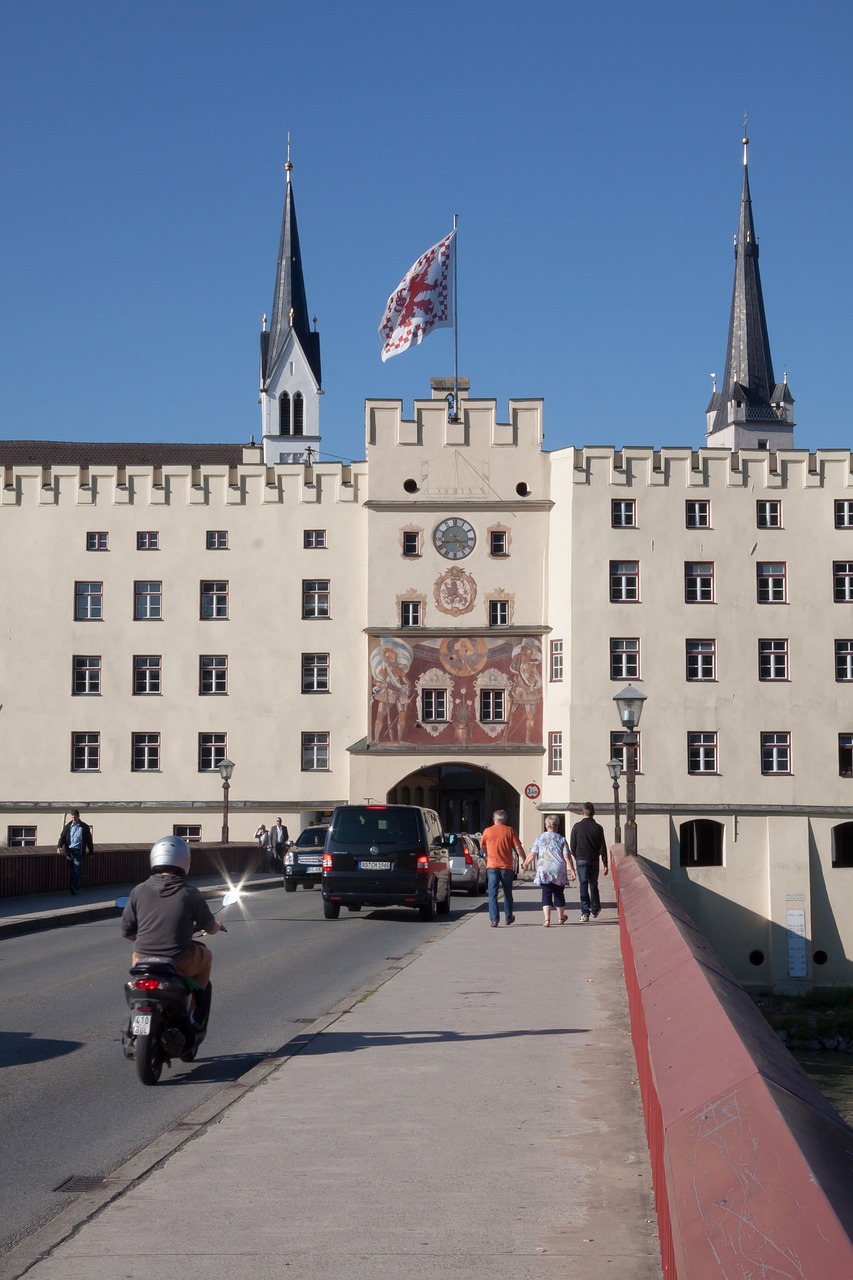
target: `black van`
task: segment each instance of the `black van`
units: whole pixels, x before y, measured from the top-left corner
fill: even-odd
[[[347,805],[333,810],[323,857],[322,889],[324,914],[327,919],[338,918],[342,905],[357,912],[363,905],[416,907],[422,920],[432,920],[435,914],[449,913],[451,902],[451,877],[448,848],[438,815],[432,810],[408,805]]]

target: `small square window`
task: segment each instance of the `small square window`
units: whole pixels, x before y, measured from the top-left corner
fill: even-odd
[[[303,732],[301,736],[302,771],[325,771],[329,769],[329,756],[330,736],[329,732]]]
[[[505,723],[505,691],[501,689],[480,689],[480,695],[479,718],[481,723]]]
[[[421,626],[421,601],[417,600],[404,600],[400,602],[400,622],[401,628],[416,628]]]
[[[835,522],[835,528],[849,528],[853,527],[853,501],[849,500],[836,500],[834,504]]]
[[[764,529],[782,528],[782,521],[781,500],[758,500],[756,506],[756,513],[757,527]]]
[[[422,690],[421,699],[421,719],[423,723],[443,723],[447,721],[447,691],[442,688],[427,688]]]
[[[37,843],[37,828],[34,826],[9,826],[7,829],[7,843],[10,848],[23,847],[34,847]]]
[[[88,532],[86,535],[86,551],[107,551],[109,548],[109,536],[107,532]]]
[[[228,659],[226,655],[201,655],[199,659],[199,696],[225,695],[228,691]]]
[[[103,582],[87,582],[77,581],[75,585],[75,620],[103,620]]]
[[[160,734],[155,732],[132,733],[132,755],[131,768],[133,772],[157,772],[160,768]]]
[[[508,542],[507,531],[498,529],[489,531],[489,552],[492,557],[506,557],[508,553]]]
[[[218,770],[218,766],[227,757],[227,735],[223,733],[200,733],[198,737],[199,751],[199,771],[210,772]]]
[[[612,499],[611,504],[611,524],[613,528],[636,528],[636,499]]]
[[[221,550],[228,549],[228,531],[224,530],[208,530],[206,533],[206,549],[211,550]]]
[[[759,639],[758,643],[759,659],[759,680],[764,681],[788,681],[788,641],[786,637],[781,639]]]
[[[162,581],[137,581],[134,585],[134,620],[162,620]]]
[[[782,562],[763,562],[756,565],[757,581],[757,599],[759,603],[786,603],[786,564]]]
[[[686,680],[691,681],[716,681],[716,642],[712,639],[687,639],[686,644]]]
[[[326,530],[322,529],[305,529],[303,545],[305,549],[317,549],[326,547]]]
[[[183,840],[189,844],[201,843],[201,824],[173,824],[173,835]]]
[[[509,625],[509,602],[507,600],[499,599],[488,601],[489,619],[489,627],[505,627]]]
[[[200,616],[202,620],[227,620],[229,615],[228,609],[229,593],[229,585],[227,581],[202,581],[200,585]]]
[[[687,529],[710,528],[710,502],[706,500],[687,500],[685,506],[685,520]]]
[[[159,695],[161,691],[162,659],[161,655],[134,655],[133,660],[133,696],[148,696]]]
[[[637,561],[623,562],[611,561],[609,574],[610,588],[610,601],[615,602],[629,602],[633,603],[639,601],[639,565]]]
[[[71,767],[74,772],[98,771],[100,767],[100,734],[96,732],[74,732],[72,736],[72,760]]]
[[[137,531],[137,550],[146,551],[151,551],[159,549],[159,533],[155,531]]]
[[[790,732],[762,732],[760,736],[761,742],[761,770],[763,775],[778,774],[791,774],[791,737]]]
[[[101,694],[101,655],[74,655],[73,660],[73,669],[72,692],[74,696],[92,696]]]
[[[638,638],[624,638],[620,637],[610,639],[610,679],[621,681],[629,681],[640,678],[640,668],[639,661],[640,643]]]
[[[408,558],[419,557],[421,554],[421,534],[417,531],[406,530],[402,534],[402,552],[403,556]]]
[[[696,774],[717,773],[717,732],[689,732],[687,736],[688,744],[688,774]]]
[[[685,584],[685,603],[714,603],[714,562],[685,562],[684,568]]]

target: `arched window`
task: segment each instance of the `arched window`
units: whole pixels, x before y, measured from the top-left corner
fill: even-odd
[[[304,400],[301,392],[296,392],[293,398],[293,429],[292,434],[295,436],[304,436]]]
[[[411,803],[411,794],[410,787],[406,786],[402,786],[400,789],[400,803],[407,805]]]
[[[847,822],[834,827],[832,831],[832,867],[837,868],[848,868],[853,867],[853,822]]]
[[[279,398],[279,431],[281,435],[291,435],[291,414],[290,397],[288,393],[284,391]]]
[[[422,786],[416,786],[414,790],[414,803],[419,806],[423,806],[424,802],[424,790]]]
[[[723,846],[724,828],[723,824],[708,820],[697,820],[680,825],[680,866],[685,867],[710,866],[723,866]]]

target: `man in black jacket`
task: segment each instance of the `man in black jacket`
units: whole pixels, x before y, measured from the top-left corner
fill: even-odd
[[[72,895],[77,895],[81,886],[82,863],[84,856],[91,856],[94,852],[91,827],[80,819],[79,809],[74,808],[71,820],[64,826],[58,841],[57,854],[64,852],[69,865],[69,890]]]
[[[594,819],[594,805],[587,801],[583,806],[583,818],[573,826],[570,835],[570,849],[575,858],[580,891],[581,911],[581,922],[588,922],[591,916],[597,919],[601,906],[598,886],[599,874],[599,858],[603,861],[604,875],[608,876],[608,854],[604,830]]]

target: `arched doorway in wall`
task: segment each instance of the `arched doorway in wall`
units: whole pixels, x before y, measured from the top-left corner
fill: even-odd
[[[516,789],[490,769],[449,762],[414,771],[401,779],[388,793],[386,802],[422,805],[436,810],[446,831],[480,832],[491,823],[494,810],[505,809],[510,825],[518,827],[520,812],[520,797]]]

